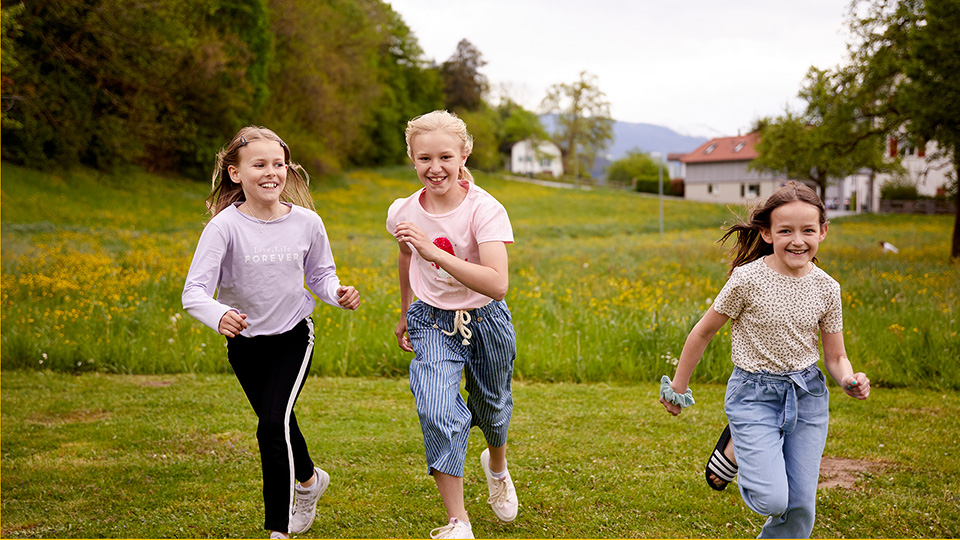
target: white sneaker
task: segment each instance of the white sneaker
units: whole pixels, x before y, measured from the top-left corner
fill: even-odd
[[[493,476],[489,464],[490,457],[488,448],[481,453],[480,459],[482,467],[487,479],[489,495],[488,501],[493,511],[499,520],[505,522],[511,522],[516,518],[518,511],[518,501],[515,488],[511,478],[508,469],[503,479],[499,479]]]
[[[448,525],[431,530],[430,538],[435,539],[473,539],[472,527],[470,523],[461,521],[456,518],[450,518]]]
[[[279,531],[272,531],[270,537],[271,540],[278,539],[276,540],[283,539],[289,539],[289,535]]]
[[[295,486],[295,499],[293,511],[290,519],[289,528],[290,533],[297,534],[307,531],[312,525],[315,517],[317,501],[327,488],[329,484],[329,475],[324,471],[316,467],[315,470],[316,479],[314,484],[308,488],[303,488],[298,481]]]

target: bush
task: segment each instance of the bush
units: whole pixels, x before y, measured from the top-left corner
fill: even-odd
[[[881,200],[919,200],[921,197],[916,186],[907,180],[902,178],[898,178],[890,181],[882,185],[880,191],[880,196]]]

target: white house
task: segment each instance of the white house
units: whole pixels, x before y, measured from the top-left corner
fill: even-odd
[[[748,170],[748,164],[758,156],[754,146],[759,139],[758,133],[754,132],[742,136],[713,138],[696,149],[680,157],[684,181],[684,198],[696,201],[726,203],[750,203],[759,198],[766,198],[790,179],[769,172]]]
[[[563,169],[560,149],[554,143],[547,141],[538,141],[524,140],[514,144],[511,150],[511,157],[509,170],[515,174],[530,175],[548,174],[558,178],[563,175]]]
[[[887,143],[887,159],[900,159],[904,169],[901,178],[917,187],[918,192],[922,195],[932,196],[943,195],[951,177],[956,175],[950,156],[941,154],[936,142],[931,140],[922,148],[917,148],[896,137],[890,137]],[[867,211],[878,212],[880,208],[880,190],[885,183],[896,180],[895,176],[887,173],[874,175],[871,193],[870,171],[864,171],[844,179],[837,188],[828,189],[828,197],[832,191],[845,202],[855,198],[859,202],[857,211]]]

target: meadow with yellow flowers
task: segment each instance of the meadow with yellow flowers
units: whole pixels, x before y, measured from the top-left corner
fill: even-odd
[[[2,165],[2,368],[144,374],[229,372],[222,338],[184,313],[179,302],[183,281],[203,223],[208,184],[132,171],[104,176],[84,169],[55,175]],[[685,337],[724,283],[728,269],[724,249],[715,243],[723,226],[747,209],[672,199],[664,201],[665,234],[659,235],[657,198],[628,192],[557,190],[478,173],[477,180],[508,208],[517,242],[509,247],[511,280],[508,296],[520,345],[514,374],[519,381],[649,381],[672,371]],[[879,385],[960,388],[960,267],[948,261],[952,216],[863,215],[834,219],[820,251],[821,266],[843,287],[845,340],[851,360]],[[318,330],[313,374],[344,376],[403,376],[411,358],[397,347],[393,332],[399,313],[395,243],[384,228],[388,204],[419,188],[413,172],[405,167],[362,171],[313,181],[313,196],[329,233],[342,282],[359,288],[364,304],[354,313],[320,304],[313,315]],[[720,382],[729,374],[729,325],[712,341],[695,375],[701,382]],[[882,239],[901,247],[898,254],[882,253],[876,242]]]
[[[227,364],[223,338],[181,311],[182,284],[204,221],[205,184],[133,171],[105,176],[82,170],[55,175],[2,165],[2,474],[0,537],[9,538],[74,538],[255,537],[263,535],[257,422]],[[722,384],[730,370],[728,326],[719,331],[695,375],[696,405],[675,419],[657,402],[658,376],[672,373],[685,337],[726,280],[725,251],[714,243],[734,215],[725,206],[665,200],[665,233],[659,235],[657,199],[627,192],[557,190],[480,174],[477,180],[505,204],[517,238],[510,248],[510,304],[519,341],[510,436],[510,464],[522,501],[518,520],[502,524],[486,509],[487,487],[476,458],[485,442],[477,433],[471,438],[463,488],[475,533],[486,538],[752,537],[763,520],[745,507],[735,486],[717,494],[704,484],[703,466],[725,422]],[[951,537],[960,529],[960,471],[958,425],[960,274],[946,259],[952,217],[879,215],[836,218],[820,251],[821,265],[843,285],[845,342],[854,365],[870,374],[874,390],[865,403],[832,391],[830,432],[822,463],[815,535],[821,537]],[[297,415],[314,457],[332,478],[308,537],[421,537],[443,520],[442,505],[423,461],[421,430],[405,376],[410,357],[398,348],[393,333],[399,311],[395,242],[385,229],[386,206],[419,187],[411,170],[397,168],[359,171],[314,181],[314,198],[328,228],[342,281],[360,288],[364,302],[355,313],[320,304],[313,315],[318,332],[313,367],[297,405]],[[899,255],[883,254],[876,245],[882,239],[900,247]]]

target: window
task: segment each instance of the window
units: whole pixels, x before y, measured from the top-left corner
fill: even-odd
[[[739,141],[736,145],[733,150],[734,153],[741,151],[745,145],[744,141]]]
[[[711,183],[707,184],[707,193],[713,195],[718,195],[719,193],[719,185],[714,183]]]
[[[742,198],[746,198],[750,199],[754,198],[759,197],[760,193],[760,184],[741,184],[740,194]]]
[[[705,154],[709,154],[713,152],[716,147],[716,145],[715,143],[710,145],[704,150]]]

